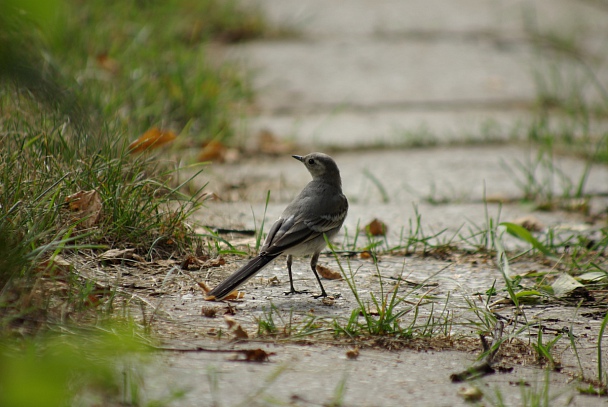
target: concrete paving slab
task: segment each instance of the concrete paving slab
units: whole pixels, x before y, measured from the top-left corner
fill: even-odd
[[[418,147],[451,144],[476,144],[491,143],[521,139],[526,133],[531,120],[528,109],[506,108],[488,106],[476,108],[453,106],[443,109],[439,107],[431,109],[415,106],[404,110],[394,109],[355,111],[351,109],[337,107],[326,112],[283,114],[279,115],[263,114],[248,119],[248,128],[251,135],[264,131],[270,131],[280,139],[292,140],[300,145],[322,150],[331,150],[369,148]]]
[[[552,158],[553,174],[537,162],[538,150],[512,145],[495,145],[491,146],[459,146],[422,149],[374,150],[331,153],[340,167],[344,192],[353,203],[376,205],[384,202],[402,205],[428,200],[437,202],[456,203],[482,202],[484,187],[486,195],[500,195],[507,198],[517,198],[522,196],[522,190],[518,185],[526,173],[518,167],[527,168],[535,173],[536,179],[556,196],[560,196],[580,179],[585,170],[585,163],[575,158],[556,156]],[[266,202],[267,191],[271,191],[270,203],[288,203],[310,179],[306,169],[287,154],[279,157],[262,156],[244,157],[237,162],[230,164],[212,164],[200,179],[209,182],[208,190],[217,193],[223,201],[238,201],[248,204]],[[586,183],[585,192],[591,194],[605,193],[608,179],[608,168],[599,164],[591,167]],[[306,154],[312,151],[293,151],[293,154]],[[381,189],[387,191],[384,199]],[[562,175],[568,176],[569,180],[564,179]]]
[[[608,26],[604,13],[608,12],[608,8],[601,2],[584,2],[568,0],[531,0],[508,2],[497,0],[463,0],[456,2],[441,0],[351,0],[337,3],[320,0],[297,1],[273,0],[254,0],[248,2],[258,4],[269,18],[276,23],[294,26],[310,37],[333,37],[341,35],[356,36],[367,36],[379,33],[426,32],[447,32],[453,35],[469,32],[512,34],[521,34],[525,27],[525,18],[534,18],[540,29],[559,27],[565,31],[574,31],[581,30],[602,33]]]
[[[352,107],[377,111],[382,108],[407,108],[413,105],[443,104],[452,103],[456,110],[468,104],[477,106],[499,102],[505,106],[521,104],[525,105],[536,97],[535,85],[529,72],[531,55],[525,47],[515,47],[505,50],[487,42],[465,43],[365,40],[346,40],[259,42],[238,46],[234,50],[255,73],[254,84],[258,95],[257,104],[262,111],[275,113],[321,111]]]
[[[533,0],[507,3],[498,1],[468,0],[456,3],[442,0],[384,1],[355,0],[340,4],[320,1],[297,2],[270,0],[258,0],[257,4],[278,24],[294,24],[302,32],[300,37],[254,42],[230,47],[228,57],[242,61],[254,71],[253,83],[257,93],[257,110],[252,114],[248,135],[264,128],[281,137],[288,137],[318,148],[351,148],[381,145],[399,145],[403,135],[431,134],[436,142],[449,143],[504,139],[517,134],[519,123],[530,123],[530,109],[536,102],[539,94],[546,91],[565,92],[573,88],[591,100],[602,101],[603,96],[589,78],[587,68],[571,58],[552,52],[539,52],[530,31],[559,35],[571,42],[574,50],[594,56],[596,75],[600,78],[608,77],[607,65],[600,62],[608,49],[604,39],[608,30],[608,9],[599,3],[564,0]],[[488,132],[488,122],[496,130]]]
[[[464,406],[471,405],[458,395],[458,390],[465,385],[450,383],[449,376],[474,362],[475,355],[456,352],[386,352],[370,349],[361,350],[358,360],[348,360],[345,355],[347,349],[322,346],[262,345],[263,350],[276,353],[268,364],[251,364],[225,361],[230,358],[223,354],[199,353],[163,358],[153,368],[164,373],[160,378],[152,371],[145,382],[157,389],[185,388],[190,390],[185,398],[174,405],[183,406],[235,406],[239,405],[256,406],[277,405],[310,406],[332,405],[331,401],[339,401],[340,386],[344,386],[342,405],[351,406]],[[532,368],[518,366],[512,374],[496,374],[472,383],[491,396],[498,392],[502,395],[504,405],[523,405],[524,392],[540,394],[545,379],[544,373]],[[566,375],[550,374],[548,385],[552,405],[589,406],[604,406],[603,400],[579,395],[569,402],[574,387]],[[528,384],[519,389],[518,380],[522,380]],[[211,383],[217,379],[217,388]]]

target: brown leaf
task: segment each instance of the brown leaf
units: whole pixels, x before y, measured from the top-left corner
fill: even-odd
[[[43,276],[48,277],[62,276],[64,277],[68,276],[73,266],[72,264],[63,258],[61,256],[57,255],[45,261],[38,266],[37,270],[43,273]]]
[[[152,263],[164,268],[169,268],[173,266],[177,263],[177,261],[173,259],[157,259]]]
[[[236,300],[244,298],[245,293],[235,290],[234,291],[224,298],[221,300]],[[205,294],[207,294],[212,289],[204,282],[197,282],[198,286],[202,289]],[[215,296],[206,296],[204,299],[207,301],[218,301]]]
[[[222,299],[225,300],[236,300],[244,298],[245,293],[235,290],[234,290],[227,296]]]
[[[194,256],[190,255],[188,255],[180,264],[181,269],[186,270],[188,270],[192,265],[194,268],[198,268],[200,264],[199,260]]]
[[[363,259],[367,259],[372,258],[372,256],[371,252],[366,250],[360,253],[360,258]]]
[[[138,153],[156,148],[173,141],[177,137],[174,132],[167,130],[162,130],[156,127],[153,127],[144,133],[144,134],[134,141],[127,147],[130,154]]]
[[[90,190],[88,191],[80,191],[65,198],[65,202],[66,202],[70,211],[75,212],[74,216],[75,220],[82,220],[80,225],[85,228],[89,228],[97,224],[101,215],[102,205],[100,194],[95,190]]]
[[[208,191],[210,192],[206,192],[201,195],[201,201],[222,201],[221,197],[216,193],[212,191]]]
[[[386,235],[387,229],[387,227],[385,223],[377,219],[373,219],[369,224],[364,227],[364,232],[369,234],[373,236],[382,236]]]
[[[457,394],[466,400],[466,401],[473,402],[481,400],[483,397],[483,393],[477,387],[468,385],[459,389],[458,390]]]
[[[226,264],[226,262],[224,258],[220,256],[216,257],[218,258],[211,259],[204,262],[201,267],[203,268],[218,267],[219,267]]]
[[[135,249],[111,249],[99,255],[98,260],[113,263],[119,263],[125,260],[132,260],[138,262],[146,262],[143,258],[135,253]]]
[[[204,316],[208,318],[213,318],[216,316],[218,309],[212,306],[209,306],[203,305],[201,312],[203,316]]]
[[[236,308],[231,305],[232,304],[227,303],[226,305],[227,305],[226,309],[224,311],[224,315],[235,315],[236,313]]]
[[[349,359],[354,360],[358,358],[359,354],[359,349],[358,347],[354,347],[353,349],[347,351],[346,353],[346,357]]]
[[[317,272],[324,278],[334,280],[342,279],[340,272],[335,271],[325,266],[324,266],[317,264],[316,267]]]
[[[242,328],[240,324],[239,324],[234,328],[233,332],[237,339],[248,339],[249,337],[246,331]]]
[[[98,306],[101,302],[101,296],[99,296],[92,294],[88,294],[86,300],[85,298],[84,303],[86,306],[93,307]]]
[[[197,158],[199,162],[210,161],[220,162],[224,162],[226,158],[226,154],[228,150],[220,141],[212,140],[205,144]]]
[[[322,300],[322,304],[326,306],[333,306],[335,302],[335,298],[332,296],[327,296],[329,297],[324,297]]]
[[[229,329],[231,329],[238,324],[235,319],[227,315],[224,315],[224,319],[227,324]]]
[[[96,56],[96,60],[100,67],[109,72],[113,74],[117,74],[120,70],[120,66],[118,62],[114,58],[109,57],[107,53],[101,53]]]
[[[249,362],[264,362],[269,360],[269,356],[275,355],[274,351],[269,353],[263,350],[264,349],[246,349],[239,351],[245,357],[244,361]]]
[[[249,337],[247,333],[235,319],[228,315],[224,315],[224,319],[228,326],[228,328],[232,330],[234,335],[239,339],[246,339]]]
[[[264,129],[259,132],[258,137],[258,148],[261,153],[273,155],[282,155],[286,154],[290,151],[294,151],[294,144],[284,140],[279,139],[276,135],[269,130]]]
[[[211,291],[211,287],[210,287],[204,282],[197,282],[197,285],[202,289],[205,294]],[[213,299],[215,298],[214,296]]]

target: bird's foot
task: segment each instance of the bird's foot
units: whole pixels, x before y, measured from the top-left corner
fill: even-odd
[[[308,294],[311,292],[307,290],[304,290],[300,291],[293,289],[289,290],[291,291],[285,292],[283,293],[286,295],[304,294]]]
[[[320,298],[324,298],[328,296],[326,292],[324,290],[321,294],[317,295],[313,295],[312,297],[316,299]]]

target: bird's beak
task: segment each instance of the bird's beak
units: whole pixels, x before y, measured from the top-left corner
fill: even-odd
[[[304,157],[303,156],[293,155],[292,156],[292,157],[302,162]]]

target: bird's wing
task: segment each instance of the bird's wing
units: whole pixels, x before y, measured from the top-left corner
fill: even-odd
[[[333,206],[338,209],[331,213],[327,213],[315,216],[302,216],[292,215],[286,218],[281,218],[275,222],[271,228],[261,252],[269,254],[274,254],[279,253],[315,238],[323,234],[331,231],[341,226],[346,216],[348,205],[346,198],[342,196],[339,205]]]
[[[279,254],[288,249],[294,247],[318,236],[320,233],[309,228],[305,223],[300,220],[296,220],[296,216],[292,215],[286,219],[281,218],[277,220],[270,230],[264,245],[259,255],[270,255]]]
[[[348,201],[344,195],[339,195],[336,202],[331,205],[333,207],[333,211],[324,211],[324,213],[318,216],[312,217],[309,219],[305,219],[305,223],[308,228],[319,233],[325,233],[337,228],[341,227],[346,217],[348,209]]]

